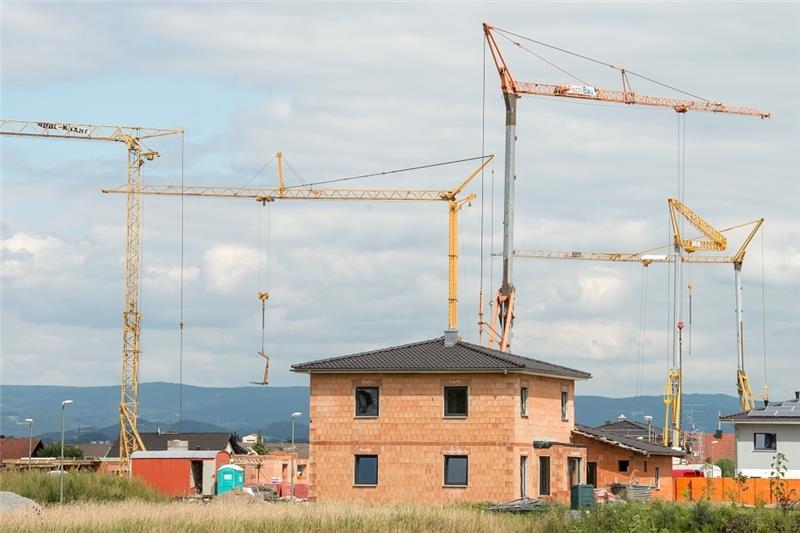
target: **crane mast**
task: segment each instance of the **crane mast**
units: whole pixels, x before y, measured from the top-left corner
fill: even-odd
[[[496,34],[506,39],[516,46],[521,47],[521,43],[514,41],[493,25],[484,22],[483,29],[488,47],[500,79],[500,86],[505,105],[505,146],[504,185],[503,276],[501,286],[492,305],[491,325],[482,319],[482,308],[479,314],[479,329],[481,336],[485,330],[488,334],[489,347],[497,343],[500,350],[505,351],[509,349],[514,316],[515,289],[513,282],[513,251],[515,162],[517,111],[517,100],[524,95],[545,96],[655,107],[670,108],[679,113],[695,111],[733,114],[769,118],[771,114],[751,107],[731,106],[716,102],[693,99],[672,98],[644,95],[634,92],[629,80],[629,72],[619,67],[611,67],[621,72],[622,90],[608,90],[585,85],[551,84],[515,80],[507,61],[497,43]]]
[[[121,388],[119,409],[120,431],[120,472],[130,474],[130,456],[134,451],[146,449],[138,431],[139,397],[138,398],[142,315],[139,308],[139,297],[141,285],[141,219],[143,195],[176,195],[257,199],[261,204],[279,199],[314,200],[409,201],[444,201],[448,203],[449,231],[448,269],[450,276],[448,287],[448,328],[457,329],[457,236],[458,214],[462,206],[476,198],[475,193],[459,196],[472,179],[493,159],[493,155],[485,156],[479,166],[452,190],[348,189],[294,188],[285,186],[282,173],[282,154],[278,154],[279,188],[252,188],[164,185],[145,185],[142,180],[142,165],[160,156],[159,152],[143,147],[142,140],[184,134],[183,130],[41,121],[27,121],[0,119],[0,135],[28,137],[121,142],[128,148],[126,184],[102,192],[126,194],[126,231],[124,269],[124,297],[122,325],[121,372]]]
[[[0,135],[29,137],[107,141],[124,143],[127,148],[127,182],[120,190],[126,195],[126,237],[124,265],[124,302],[122,323],[121,372],[121,391],[119,409],[120,433],[120,472],[130,473],[130,457],[133,452],[145,448],[138,431],[138,403],[141,326],[141,314],[139,308],[139,297],[141,277],[141,211],[142,167],[144,163],[160,156],[158,152],[148,149],[142,145],[142,140],[175,135],[183,135],[183,130],[67,123],[39,121],[0,120]]]

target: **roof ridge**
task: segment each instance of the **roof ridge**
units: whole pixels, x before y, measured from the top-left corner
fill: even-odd
[[[534,362],[569,371],[585,374],[589,374],[589,373],[572,368],[541,360],[526,356],[510,353],[509,355],[529,360]],[[476,348],[486,355],[500,354],[506,356],[505,352],[501,352],[492,348],[488,348],[463,341],[459,341],[459,343],[474,350]],[[523,367],[526,365],[518,365]]]
[[[388,347],[364,351],[353,354],[335,356],[299,364],[291,365],[291,368],[301,368],[309,365],[341,360],[346,360],[361,356],[377,354],[393,350],[405,348],[438,341],[443,341],[444,337],[442,336],[436,338]]]
[[[615,441],[621,444],[637,448],[642,451],[651,452],[641,445],[653,446],[664,451],[669,451],[673,449],[657,442],[646,441],[637,437],[633,437],[616,433],[612,431],[608,431],[579,424],[575,424],[573,430],[587,435],[606,439],[610,441]]]
[[[457,343],[474,352],[478,352],[482,354],[504,362],[513,365],[518,368],[523,368],[526,366],[519,363],[508,359],[503,353],[492,349],[486,348],[464,341],[459,340]]]

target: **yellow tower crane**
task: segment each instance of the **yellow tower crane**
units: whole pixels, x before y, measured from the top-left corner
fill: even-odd
[[[161,155],[143,146],[142,140],[175,135],[184,135],[184,130],[40,121],[0,120],[0,135],[122,142],[128,147],[127,182],[123,185],[103,192],[126,194],[126,226],[125,281],[122,335],[120,420],[120,473],[130,473],[130,457],[133,452],[146,449],[138,432],[140,348],[142,315],[139,310],[139,296],[141,281],[141,194],[201,196],[257,199],[263,204],[277,199],[391,201],[444,201],[448,203],[450,227],[449,243],[448,326],[454,330],[457,326],[457,217],[462,205],[477,198],[474,193],[458,197],[471,180],[493,159],[493,155],[485,156],[480,166],[452,190],[339,189],[298,188],[286,187],[283,178],[280,153],[278,157],[280,182],[278,189],[166,185],[156,186],[143,186],[141,166]]]
[[[747,247],[764,222],[762,218],[720,230],[716,229],[684,204],[675,199],[668,199],[675,252],[664,254],[651,253],[661,247],[637,253],[528,250],[514,252],[515,257],[547,259],[565,259],[622,262],[637,262],[646,267],[654,263],[688,263],[733,264],[735,276],[736,294],[735,307],[737,326],[737,387],[741,410],[746,411],[754,408],[753,393],[744,366],[743,320],[741,271]],[[680,356],[669,372],[664,396],[665,408],[664,444],[677,446],[680,441],[682,404],[682,358]],[[694,253],[699,250],[723,252],[727,246],[727,240],[723,233],[746,226],[753,227],[734,255],[698,255]],[[689,223],[700,231],[701,235],[687,238],[681,232],[679,215],[683,216]],[[676,341],[680,344],[683,324],[679,322]]]
[[[487,330],[490,347],[497,341],[500,350],[505,351],[509,348],[511,330],[514,318],[515,290],[512,277],[513,267],[513,246],[515,167],[517,100],[523,96],[555,97],[600,102],[610,102],[628,105],[670,108],[679,113],[694,111],[735,114],[769,119],[770,113],[749,107],[733,106],[702,99],[672,98],[643,95],[634,91],[628,77],[633,76],[654,81],[624,68],[555,47],[484,23],[483,28],[486,42],[499,75],[501,89],[506,107],[505,122],[505,149],[503,259],[503,281],[492,306],[491,325],[483,320],[482,308],[479,317],[480,334]],[[574,76],[527,47],[526,43],[533,43],[603,65],[620,73],[622,90],[609,90],[594,86]],[[497,43],[496,37],[503,38],[509,43],[576,79],[578,84],[551,84],[517,80],[512,74],[507,61]],[[657,82],[663,86],[673,88]]]
[[[238,187],[195,185],[143,185],[138,192],[143,195],[208,197],[257,200],[263,205],[278,200],[371,201],[413,201],[418,202],[443,201],[448,203],[448,302],[447,319],[448,329],[457,330],[458,273],[457,269],[458,257],[458,214],[464,204],[476,199],[476,194],[472,193],[459,197],[465,188],[495,156],[489,155],[481,157],[481,163],[453,189],[447,190],[419,189],[373,189],[319,188],[312,186],[286,186],[283,174],[283,154],[279,151],[276,155],[279,182],[277,188],[263,187]],[[268,384],[269,357],[263,351],[258,354],[265,359],[265,370],[263,380],[258,384]],[[267,292],[261,292],[257,295],[262,304],[262,328],[264,306],[269,296]],[[110,189],[102,189],[103,193],[125,193],[125,185]]]
[[[139,193],[142,186],[142,167],[146,161],[151,161],[161,154],[143,146],[142,141],[154,138],[184,134],[182,129],[160,129],[152,128],[34,121],[0,120],[0,135],[121,142],[128,150],[127,181],[120,191],[126,195],[126,232],[124,290],[124,303],[122,327],[121,372],[121,396],[119,408],[120,432],[120,467],[122,472],[129,472],[129,459],[132,452],[145,448],[137,428],[138,417],[139,363],[140,352],[141,316],[139,309],[139,298],[141,274],[141,199]]]

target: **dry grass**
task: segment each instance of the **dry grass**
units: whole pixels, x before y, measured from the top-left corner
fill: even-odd
[[[395,504],[370,505],[364,504],[315,504],[279,502],[233,501],[228,500],[209,503],[186,502],[152,503],[137,501],[98,503],[77,503],[46,507],[39,515],[21,512],[4,513],[0,519],[0,531],[143,531],[250,532],[254,531],[273,532],[443,532],[447,533],[488,532],[544,532],[551,533],[564,530],[564,510],[559,509],[535,516],[520,516],[493,513],[472,507]]]

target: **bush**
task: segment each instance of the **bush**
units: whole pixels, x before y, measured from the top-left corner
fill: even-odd
[[[691,504],[655,501],[644,503],[631,503],[599,506],[569,526],[569,531],[573,533],[585,533],[601,531],[614,532],[634,532],[645,531],[663,533],[706,533],[795,532],[800,531],[800,513],[792,512],[785,514],[769,508],[745,508],[732,505],[717,505],[702,501]]]
[[[37,452],[36,452],[35,456],[40,457],[61,457],[61,448],[60,443],[51,443],[46,445]],[[65,445],[64,450],[64,458],[83,458],[83,451],[76,446]]]
[[[121,501],[129,499],[137,499],[147,501],[166,501],[167,497],[137,479],[130,479],[109,474],[67,471],[64,478],[64,502],[81,501]],[[31,499],[41,504],[58,503],[60,492],[60,476],[37,471],[17,470],[0,471],[0,491],[10,491]]]
[[[714,464],[721,469],[721,473],[722,477],[729,478],[735,477],[735,463],[731,459],[725,458],[721,458]]]

